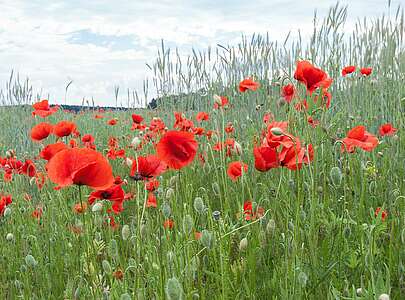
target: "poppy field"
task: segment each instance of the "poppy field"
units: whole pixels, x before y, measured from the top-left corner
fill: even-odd
[[[0,107],[0,228],[1,250],[0,299],[367,299],[403,299],[405,295],[405,139],[403,135],[405,116],[405,55],[403,10],[397,9],[396,15],[368,22],[359,21],[352,35],[340,33],[348,12],[337,5],[316,28],[307,46],[299,40],[275,44],[262,35],[242,39],[241,44],[194,53],[184,61],[162,45],[155,63],[148,66],[154,74],[154,86],[161,96],[157,109],[134,109],[119,111],[90,108],[75,112],[64,109],[57,100],[31,96],[29,88],[16,82],[0,97],[26,106]]]

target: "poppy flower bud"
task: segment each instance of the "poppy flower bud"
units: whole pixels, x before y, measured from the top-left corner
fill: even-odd
[[[377,151],[377,155],[380,157],[383,157],[383,152],[379,151],[378,153]]]
[[[307,274],[301,271],[298,276],[298,281],[301,285],[301,286],[305,287],[307,283],[308,279],[308,276],[306,275]]]
[[[103,260],[102,263],[102,267],[104,271],[106,274],[110,274],[112,273],[112,269],[110,264],[107,260]]]
[[[169,279],[166,284],[166,290],[165,288],[167,298],[170,300],[179,300],[183,299],[183,289],[181,284],[178,280],[177,278],[173,277]]]
[[[6,156],[7,158],[11,158],[15,155],[13,155],[13,151],[11,150],[7,150],[6,152]]]
[[[203,214],[205,212],[206,208],[202,198],[200,197],[196,197],[194,200],[194,208],[199,214]]]
[[[330,172],[330,177],[332,182],[334,186],[340,186],[342,181],[342,177],[343,177],[342,173],[339,167],[333,167]]]
[[[214,238],[212,233],[207,230],[203,230],[202,233],[202,235],[200,239],[202,245],[208,249],[211,249],[213,246],[214,242]]]
[[[356,295],[360,297],[363,295],[363,291],[362,288],[357,288],[356,291]]]
[[[271,133],[276,136],[280,136],[284,135],[284,134],[281,128],[277,127],[274,127],[270,129]]]
[[[218,183],[216,182],[215,181],[212,185],[212,187],[213,191],[216,196],[220,195],[220,188]]]
[[[384,293],[380,295],[378,299],[379,300],[389,300],[390,298],[388,294],[387,294]]]
[[[214,102],[218,104],[219,105],[223,104],[222,103],[222,101],[221,97],[215,94],[216,95],[213,95]]]
[[[121,235],[122,233],[122,238],[125,242],[128,239],[131,233],[131,231],[129,225],[125,224],[122,228]]]
[[[118,258],[119,254],[118,253],[118,247],[117,243],[115,239],[112,239],[110,242],[110,255],[115,258]]]
[[[120,300],[131,300],[132,299],[130,295],[127,293],[125,293],[120,296]]]
[[[175,256],[173,252],[172,251],[168,251],[167,256],[167,260],[169,264],[172,264],[174,260]]]
[[[3,216],[6,217],[10,216],[12,212],[11,208],[7,207],[6,207],[3,213]]]
[[[234,146],[232,150],[233,150],[234,154],[239,155],[243,154],[242,153],[242,147],[239,143],[235,141],[234,144]]]
[[[175,193],[174,189],[172,188],[168,188],[166,192],[166,195],[165,196],[167,200],[168,200],[172,199]]]
[[[179,176],[175,175],[171,177],[169,181],[170,186],[175,186],[178,181],[178,177]]]
[[[25,262],[27,266],[32,268],[36,266],[38,263],[32,255],[27,255],[25,258]]]
[[[125,162],[128,167],[132,167],[133,163],[133,160],[127,157],[125,160]]]
[[[6,236],[6,240],[10,242],[14,240],[14,235],[12,233],[8,233]]]
[[[15,286],[17,290],[21,290],[22,286],[21,282],[19,280],[15,280],[14,283]]]
[[[185,234],[189,235],[191,232],[193,228],[194,223],[193,219],[190,215],[186,215],[183,220],[183,230]]]
[[[240,239],[239,247],[239,251],[243,252],[247,249],[248,243],[248,241],[246,237],[244,238],[241,240]]]
[[[80,286],[78,286],[75,291],[74,294],[74,299],[77,300],[75,299],[80,299],[80,293],[81,289],[80,291]]]
[[[165,218],[169,218],[171,214],[171,208],[168,202],[165,201],[162,206],[162,212],[165,217]]]
[[[92,207],[92,212],[100,212],[103,208],[103,204],[100,202],[95,203]]]
[[[267,224],[266,227],[266,231],[268,235],[270,235],[274,233],[276,226],[274,219],[270,219]]]

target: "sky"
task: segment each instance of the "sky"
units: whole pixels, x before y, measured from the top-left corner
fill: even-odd
[[[120,86],[121,102],[126,103],[126,92],[127,88],[141,92],[143,79],[152,77],[145,64],[153,62],[162,39],[171,47],[178,47],[182,54],[190,53],[192,48],[203,49],[210,45],[223,44],[229,45],[236,44],[242,34],[263,33],[269,32],[270,39],[283,41],[289,31],[294,32],[300,29],[304,36],[310,33],[315,9],[320,18],[326,15],[328,10],[336,1],[322,0],[318,1],[308,0],[285,1],[277,0],[226,0],[222,1],[194,0],[165,0],[147,1],[135,0],[129,1],[85,0],[44,0],[0,0],[0,89],[4,87],[12,70],[19,73],[21,78],[29,77],[35,92],[40,92],[44,99],[49,96],[50,102],[63,104],[65,100],[65,87],[69,81],[73,81],[69,88],[66,101],[70,104],[81,104],[83,98],[95,100],[96,105],[115,105],[114,86]],[[339,2],[343,5],[348,5],[348,16],[347,31],[358,18],[373,18],[388,12],[388,0],[352,0]],[[403,0],[391,0],[391,13],[395,13],[396,8]]]

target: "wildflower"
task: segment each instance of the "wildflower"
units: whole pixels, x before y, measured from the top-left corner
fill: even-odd
[[[33,104],[34,111],[32,112],[32,116],[39,116],[43,118],[45,118],[55,113],[59,108],[59,106],[55,106],[51,107],[49,105],[48,100],[43,100]]]
[[[46,138],[52,133],[53,129],[53,125],[49,123],[43,122],[34,126],[31,130],[30,135],[32,140],[37,142],[41,141]]]
[[[278,155],[278,154],[275,148],[273,148],[265,146],[260,146],[262,147],[255,147],[253,151],[254,156],[255,160],[255,168],[259,171],[264,172],[277,167],[279,166]]]
[[[228,106],[229,105],[229,101],[227,97],[223,96],[214,95],[214,109],[224,108]]]
[[[132,179],[139,180],[146,180],[161,175],[167,168],[167,164],[162,161],[155,155],[150,155],[146,156],[140,156],[132,160],[130,175]]]
[[[375,136],[368,132],[366,130],[364,126],[356,126],[349,131],[346,136],[342,141],[344,145],[342,145],[342,152],[346,151],[350,153],[354,152],[357,147],[369,152],[373,150],[377,146],[379,141]]]
[[[73,122],[67,121],[60,121],[60,122],[53,126],[53,134],[60,138],[65,136],[69,136],[70,135],[76,131],[76,126]]]
[[[291,102],[295,95],[295,88],[293,84],[288,84],[284,86],[283,86],[281,91],[281,95],[287,103],[291,103]]]
[[[171,219],[167,219],[165,220],[163,225],[165,229],[171,229],[169,230],[173,229],[174,225],[174,221]]]
[[[121,186],[122,185],[111,185],[108,189],[98,190],[91,193],[88,198],[88,202],[91,206],[96,200],[102,200],[104,199],[113,202],[112,209],[115,213],[120,213],[123,209],[123,202],[125,199],[125,193]]]
[[[243,80],[239,83],[239,91],[241,92],[245,92],[248,90],[256,91],[260,86],[260,84],[259,83],[254,81],[250,78],[247,78]]]
[[[368,76],[371,75],[372,72],[372,68],[369,67],[365,67],[360,69],[360,73],[364,76]]]
[[[76,203],[73,208],[73,211],[78,214],[80,214],[84,213],[87,209],[87,204],[85,203]]]
[[[295,79],[303,83],[306,87],[309,94],[312,94],[315,90],[319,88],[326,89],[331,85],[332,81],[324,71],[314,66],[310,62],[303,60],[305,61],[298,61],[296,69],[294,76]]]
[[[168,131],[160,140],[156,147],[157,153],[159,158],[163,161],[171,168],[176,169],[180,169],[186,166],[192,162],[196,154],[198,146],[197,142],[194,138],[193,134],[188,132]]]
[[[46,167],[49,179],[61,187],[65,187],[73,184],[82,185],[86,185],[94,189],[101,190],[105,189],[111,186],[114,180],[111,166],[102,154],[94,150],[85,148],[83,149],[77,148],[61,150],[53,156],[47,164]]]
[[[342,72],[342,76],[345,76],[352,73],[356,70],[356,66],[352,66],[351,64],[351,66],[347,66],[343,68],[341,74]]]
[[[42,149],[39,155],[41,158],[49,161],[55,154],[63,150],[67,149],[67,145],[61,142],[57,142],[59,143],[50,144],[46,146],[46,147]]]
[[[397,131],[397,129],[393,127],[391,123],[387,123],[380,126],[379,131],[380,136],[390,136],[394,135]]]
[[[377,207],[375,211],[375,217],[378,217],[380,214],[381,212],[381,220],[384,222],[388,215],[388,213],[380,207]]]
[[[227,173],[230,178],[232,181],[236,181],[238,178],[242,176],[242,173],[246,173],[248,170],[248,165],[242,162],[238,161],[234,162],[231,162],[228,166]]]
[[[209,119],[209,114],[205,112],[198,112],[196,116],[196,120],[200,122],[203,121],[208,121]]]

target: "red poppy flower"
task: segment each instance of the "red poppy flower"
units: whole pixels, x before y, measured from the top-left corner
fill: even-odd
[[[196,116],[196,120],[200,122],[203,121],[208,121],[209,119],[209,114],[206,112],[198,112]]]
[[[167,165],[162,161],[155,155],[149,155],[147,156],[140,156],[132,160],[132,164],[130,174],[131,177],[136,180],[146,180],[151,178],[156,177],[163,173],[167,169]]]
[[[152,192],[156,190],[159,186],[160,184],[158,180],[154,179],[150,180],[145,183],[145,189],[150,192]]]
[[[377,138],[373,135],[371,133],[367,132],[365,126],[356,126],[349,131],[346,138],[341,141],[345,144],[342,147],[342,152],[346,151],[350,153],[354,152],[357,147],[369,152],[373,150],[377,146],[379,142]]]
[[[53,156],[47,164],[46,167],[49,179],[61,187],[65,187],[73,184],[82,185],[86,185],[97,190],[102,190],[108,188],[113,184],[114,180],[112,173],[112,169],[106,158],[100,153],[94,150],[85,148],[74,148],[60,151]]]
[[[55,127],[53,129],[53,134],[60,138],[65,136],[69,136],[70,135],[76,131],[76,127],[75,123],[68,121],[62,121],[53,126]]]
[[[331,85],[332,81],[324,71],[314,66],[308,61],[298,61],[296,69],[294,76],[295,79],[305,84],[307,89],[310,94],[318,88],[327,89]]]
[[[379,132],[380,136],[390,136],[394,135],[397,131],[397,129],[393,127],[391,123],[387,123],[381,126],[380,125]]]
[[[148,195],[146,205],[146,207],[152,207],[156,208],[157,206],[157,200],[156,196],[153,192],[149,192]]]
[[[57,153],[68,148],[67,145],[61,142],[57,142],[59,143],[50,144],[43,148],[39,155],[42,159],[49,160]]]
[[[82,140],[83,143],[92,143],[90,144],[94,143],[95,139],[94,138],[91,134],[86,134],[84,135],[83,135],[81,140]]]
[[[174,221],[172,219],[168,219],[164,221],[164,225],[163,223],[164,228],[169,229],[173,229],[174,225]]]
[[[308,116],[307,121],[313,128],[315,128],[321,123],[317,120],[315,120],[310,116]]]
[[[32,105],[34,109],[33,113],[32,111],[32,116],[36,116],[37,115],[43,118],[45,118],[55,113],[59,108],[59,106],[55,106],[51,107],[49,105],[48,100],[42,100],[42,101],[35,103]]]
[[[254,210],[253,209],[253,203],[250,201],[245,201],[243,206],[244,210],[245,219],[246,221],[255,220],[256,218],[260,218],[263,217],[264,213],[264,209],[263,208],[259,206]]]
[[[1,195],[0,200],[0,216],[3,216],[6,206],[7,206],[12,203],[12,196],[10,195]]]
[[[287,168],[291,170],[297,170],[301,169],[304,163],[308,164],[309,162],[313,160],[314,152],[312,144],[308,144],[308,153],[306,147],[302,147],[299,139],[295,137],[294,140],[294,145],[287,147],[283,147],[279,155],[280,165]]]
[[[144,119],[141,115],[133,114],[132,115],[132,119],[134,123],[138,124],[142,123],[142,122]]]
[[[278,154],[275,148],[268,147],[264,146],[260,147],[255,147],[253,151],[255,160],[255,168],[259,171],[264,172],[277,167],[279,166],[278,155]]]
[[[194,134],[188,132],[176,131],[168,131],[164,135],[159,142],[156,147],[158,157],[163,161],[171,168],[176,169],[180,169],[186,166],[192,162],[196,154],[198,146],[197,142],[194,138]]]
[[[92,192],[89,196],[88,198],[88,202],[91,206],[96,200],[108,200],[112,202],[113,202],[112,209],[115,213],[119,213],[122,212],[123,208],[122,204],[125,199],[125,193],[121,186],[122,185],[113,185],[109,187],[109,188]]]
[[[345,76],[352,73],[356,70],[356,66],[347,66],[343,68],[342,71],[342,76]]]
[[[372,71],[372,68],[368,67],[364,68],[362,68],[360,69],[360,73],[365,76],[367,76],[371,75]]]
[[[383,223],[388,215],[388,213],[380,207],[377,207],[375,211],[375,217],[379,217],[378,216],[380,213],[381,211],[381,221],[382,219]]]
[[[107,124],[113,126],[117,124],[117,120],[116,119],[112,119],[108,121]]]
[[[22,173],[28,176],[29,177],[34,177],[36,174],[36,168],[32,160],[26,160],[24,164],[21,168]]]
[[[244,92],[248,90],[256,91],[260,86],[260,83],[254,81],[250,78],[247,78],[243,80],[239,83],[239,90],[240,92]]]
[[[101,119],[105,117],[102,115],[97,114],[93,117],[96,119]]]
[[[43,122],[36,125],[31,129],[31,133],[30,133],[32,141],[36,141],[38,142],[46,138],[52,133],[53,129],[53,125],[45,122]]]
[[[242,173],[246,173],[248,170],[248,165],[242,162],[238,161],[234,162],[231,162],[228,166],[227,173],[230,178],[232,181],[236,181],[238,178],[242,176]]]
[[[295,95],[295,88],[293,84],[288,84],[282,87],[281,95],[285,100],[288,103],[290,103],[294,97]]]
[[[234,128],[232,123],[230,121],[225,128],[226,129],[224,129],[226,133],[230,133],[234,132]]]

